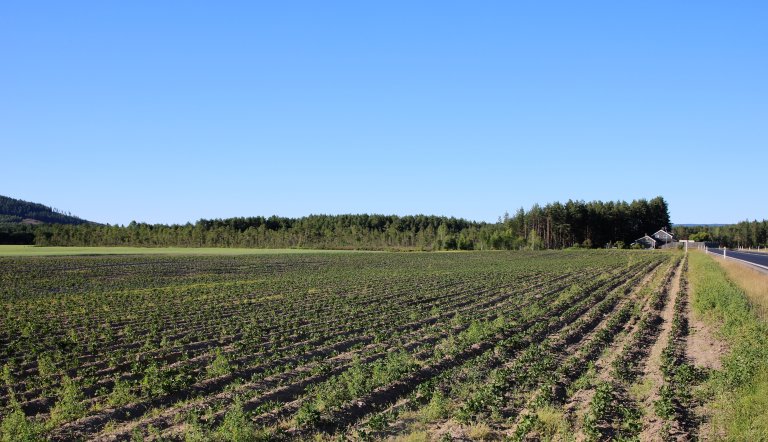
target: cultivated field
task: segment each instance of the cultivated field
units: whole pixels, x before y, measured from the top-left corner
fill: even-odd
[[[676,252],[597,251],[540,252],[281,254],[241,256],[101,256],[0,258],[0,332],[3,384],[0,396],[4,432],[60,440],[84,439],[127,440],[132,438],[209,440],[300,439],[319,435],[380,438],[547,439],[559,434],[586,439],[626,438],[659,439],[663,433],[685,438],[696,428],[689,387],[701,373],[686,361],[695,360],[695,343],[688,340],[686,257]]]

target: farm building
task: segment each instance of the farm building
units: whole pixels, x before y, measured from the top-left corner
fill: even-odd
[[[663,229],[656,231],[652,236],[657,242],[661,244],[665,244],[675,242],[674,236],[669,232]]]
[[[632,245],[639,245],[643,247],[643,248],[650,249],[656,248],[657,242],[657,240],[647,235],[644,235],[644,236],[638,239],[631,244]]]
[[[633,242],[632,245],[639,245],[647,249],[651,249],[663,247],[669,244],[675,243],[676,241],[673,235],[662,228],[650,236],[647,234]]]

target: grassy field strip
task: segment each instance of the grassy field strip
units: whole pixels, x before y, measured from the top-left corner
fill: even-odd
[[[378,252],[343,250],[293,249],[266,249],[244,248],[195,248],[173,247],[48,247],[21,245],[0,245],[0,256],[88,256],[111,255],[205,255],[216,256],[229,255],[233,256],[250,255],[301,254],[356,253],[380,253]]]
[[[718,262],[726,271],[728,278],[736,284],[747,296],[750,303],[755,309],[758,316],[763,322],[768,322],[768,275],[767,275],[747,266],[742,265],[738,263],[726,260],[718,260]]]
[[[703,413],[705,421],[700,437],[713,439],[720,438],[732,440],[764,440],[768,429],[768,370],[768,323],[760,316],[765,300],[761,296],[760,287],[764,287],[765,280],[763,275],[728,272],[712,258],[702,253],[690,253],[690,278],[691,304],[694,316],[712,326],[727,346],[728,352],[722,355],[721,368],[715,370],[694,366],[694,373],[702,369],[708,377],[694,398],[703,402],[703,406],[696,410]]]

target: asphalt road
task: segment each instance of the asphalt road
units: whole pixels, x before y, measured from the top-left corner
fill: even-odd
[[[745,261],[762,267],[766,270],[768,270],[768,253],[741,251],[728,250],[726,254],[726,258],[733,258]],[[723,249],[715,248],[707,248],[708,251],[715,254],[723,255]]]

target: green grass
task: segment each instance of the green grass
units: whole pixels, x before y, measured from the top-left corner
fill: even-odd
[[[358,251],[336,250],[294,249],[260,249],[238,248],[168,248],[114,247],[43,247],[24,245],[0,245],[0,256],[62,256],[85,255],[247,255],[280,254],[329,253],[350,253]]]
[[[760,320],[754,308],[743,291],[728,278],[724,270],[710,257],[700,253],[692,253],[690,257],[690,279],[692,291],[693,307],[696,313],[715,324],[732,350],[724,357],[722,370],[714,373],[707,385],[711,399],[708,405],[712,413],[712,438],[726,440],[765,440],[768,434],[768,344],[768,324]]]

